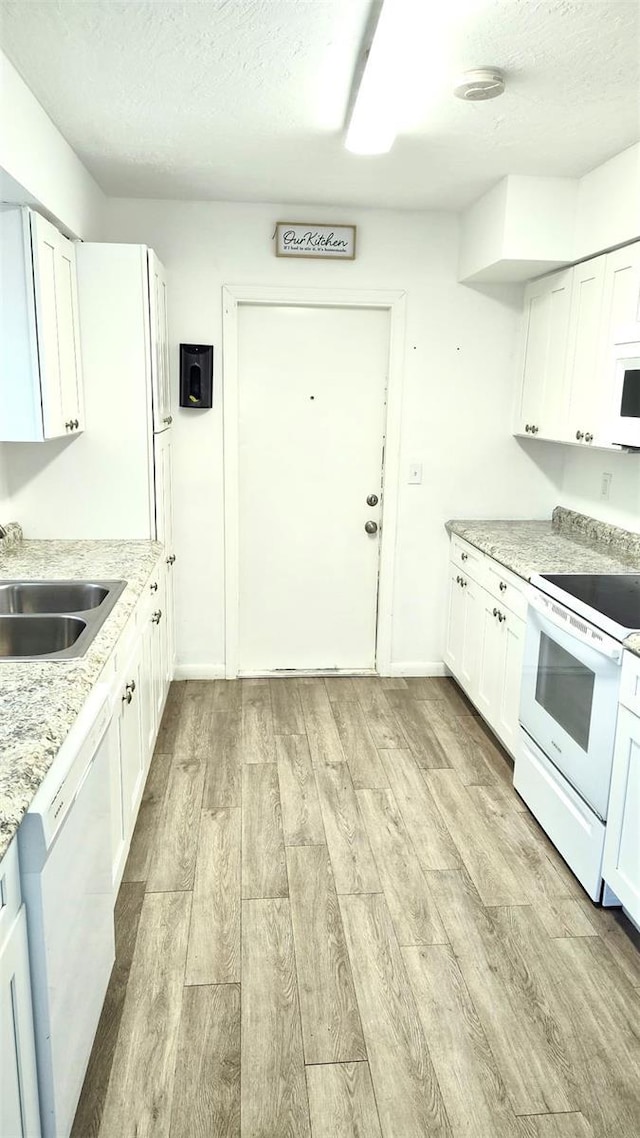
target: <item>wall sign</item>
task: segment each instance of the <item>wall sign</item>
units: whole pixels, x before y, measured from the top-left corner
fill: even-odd
[[[333,259],[354,260],[356,249],[356,227],[352,225],[320,225],[305,223],[291,223],[281,222],[276,225],[275,239],[276,243],[276,256],[281,257],[294,257],[318,259]]]

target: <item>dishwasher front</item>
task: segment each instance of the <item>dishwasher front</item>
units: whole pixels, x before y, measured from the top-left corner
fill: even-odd
[[[114,739],[108,686],[100,684],[93,689],[35,797],[19,829],[19,854],[22,889],[27,912],[40,1105],[43,1138],[69,1137],[115,956],[114,927],[114,901],[111,872],[110,768]]]

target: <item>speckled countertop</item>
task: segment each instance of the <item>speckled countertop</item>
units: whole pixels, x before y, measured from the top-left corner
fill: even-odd
[[[640,534],[620,529],[557,506],[550,521],[481,520],[477,521],[451,520],[445,524],[448,532],[459,536],[524,579],[529,580],[534,573],[592,573],[611,574],[640,571]],[[640,655],[640,634],[633,634],[624,643],[625,648]]]
[[[54,579],[58,578],[97,579],[126,579],[127,587],[84,655],[76,660],[19,663],[0,660],[0,859],[4,853],[80,710],[108,659],[162,551],[160,543],[145,541],[20,541],[12,531],[10,542],[0,541],[0,579]]]

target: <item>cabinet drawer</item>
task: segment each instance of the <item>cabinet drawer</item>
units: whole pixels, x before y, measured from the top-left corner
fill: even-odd
[[[484,586],[493,598],[522,619],[526,619],[528,600],[528,584],[521,578],[492,559],[488,558],[484,569]]]
[[[620,693],[619,697],[620,703],[640,717],[640,657],[625,651],[623,658]]]
[[[484,583],[484,571],[485,555],[479,550],[458,536],[452,534],[451,541],[451,559],[456,566],[479,583]]]
[[[0,863],[0,946],[1,946],[20,909],[21,899],[18,860],[17,841],[15,836]]]

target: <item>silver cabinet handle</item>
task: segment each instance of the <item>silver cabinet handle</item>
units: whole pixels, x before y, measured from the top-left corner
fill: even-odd
[[[577,441],[580,441],[584,439],[584,432],[577,430],[575,436]]]
[[[526,433],[530,433],[531,429],[531,425],[527,423],[525,426],[525,429]]]
[[[531,433],[535,435],[539,432],[539,426],[535,424],[531,426]]]
[[[498,615],[498,609],[495,607],[494,606],[492,615],[495,617],[499,616]]]
[[[465,562],[468,560],[468,556],[469,556],[466,552],[462,552],[461,555],[461,559],[464,563]]]
[[[176,559],[176,554],[172,554],[166,558],[166,564],[170,566],[174,564]]]
[[[169,425],[173,422],[172,414],[167,416],[163,417],[163,422]]]
[[[376,522],[372,521],[366,521],[364,528],[367,534],[372,535],[378,532],[378,526]]]
[[[134,680],[132,680],[125,685],[125,691],[122,697],[122,701],[130,704],[132,700],[134,691],[136,690],[136,684]]]
[[[153,581],[150,585],[150,591],[153,593],[157,592],[158,588],[158,583]]]
[[[507,588],[507,584],[501,581],[499,584],[499,588],[501,592],[505,592]]]
[[[74,426],[74,420],[70,420],[65,422],[65,429],[68,430],[73,430]]]
[[[379,500],[377,494],[370,494],[366,500],[367,504],[371,507],[375,507],[378,503]]]
[[[468,583],[467,579],[461,578],[461,585],[463,588],[467,587]]]
[[[162,610],[157,610],[152,614],[151,621],[156,624],[159,624],[162,617]]]
[[[594,437],[593,433],[587,432],[584,437],[584,441],[587,443],[591,443],[592,442]]]

